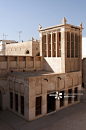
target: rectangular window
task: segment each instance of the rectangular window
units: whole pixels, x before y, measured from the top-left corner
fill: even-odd
[[[61,57],[61,31],[59,34],[59,57]]]
[[[84,83],[82,83],[82,87],[84,88]]]
[[[44,57],[46,57],[46,50],[47,52],[46,47],[46,35],[43,35],[43,39],[44,51]]]
[[[69,89],[68,92],[68,97],[69,95],[68,100],[68,104],[72,103],[72,96],[71,98],[72,94],[72,89]]]
[[[71,57],[74,57],[74,35],[75,34],[71,33]]]
[[[58,32],[57,35],[57,57],[61,57],[61,32]]]
[[[75,36],[75,57],[78,57],[78,37],[76,33]]]
[[[25,115],[24,114],[24,98],[25,97],[21,96],[21,114]]]
[[[51,34],[48,34],[48,57],[51,57]]]
[[[70,57],[70,34],[71,33],[67,32],[67,57]]]
[[[36,97],[36,115],[42,114],[41,113],[41,101],[42,97]]]
[[[53,57],[56,57],[56,33],[53,33],[52,36],[52,47],[53,53]]]
[[[13,94],[14,93],[10,92],[10,108],[13,109]]]
[[[64,106],[64,91],[60,91],[60,92],[62,95],[61,94],[62,98],[60,98],[60,107]]]
[[[15,111],[19,112],[18,111],[18,94],[15,94]]]

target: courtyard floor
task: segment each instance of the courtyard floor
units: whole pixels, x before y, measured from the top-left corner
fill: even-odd
[[[80,102],[76,104],[60,110],[54,113],[43,117],[33,121],[29,122],[25,120],[13,113],[8,110],[2,111],[0,109],[0,130],[86,130],[86,103],[84,102]]]

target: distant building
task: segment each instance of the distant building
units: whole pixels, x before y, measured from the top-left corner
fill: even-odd
[[[12,40],[0,40],[0,55],[5,55],[6,51],[6,46],[9,44],[18,43],[16,41]]]
[[[32,37],[32,39],[26,42],[21,41],[20,43],[8,44],[6,46],[5,51],[5,55],[23,55],[32,56],[36,56],[40,55],[39,52],[39,41],[38,40],[34,40]]]

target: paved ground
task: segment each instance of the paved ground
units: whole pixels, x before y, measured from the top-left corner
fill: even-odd
[[[86,130],[86,103],[82,102],[76,104],[66,108],[58,111],[54,113],[41,118],[31,122],[27,122],[27,121],[21,118],[15,114],[7,110],[5,111],[0,111],[0,130]]]

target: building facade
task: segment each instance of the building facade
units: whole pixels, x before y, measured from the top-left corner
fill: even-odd
[[[16,41],[12,40],[0,40],[0,55],[5,55],[6,49],[6,45],[9,44],[18,43]]]
[[[2,109],[8,109],[13,112],[20,116],[29,121],[31,121],[56,111],[74,104],[80,101],[80,95],[76,95],[81,92],[82,78],[82,29],[82,24],[81,23],[79,27],[77,26],[66,24],[67,20],[63,17],[62,24],[42,29],[41,25],[39,25],[39,32],[40,52],[40,56],[8,56],[0,57],[0,72],[1,78],[0,87],[1,93],[0,95],[2,100],[1,101],[0,100]],[[3,87],[3,83],[4,81],[4,85]]]
[[[39,49],[39,41],[38,40],[34,40],[32,36],[32,39],[26,42],[21,41],[20,43],[8,44],[6,46],[5,51],[5,55],[21,55],[34,56],[40,55],[39,52],[40,54]]]

